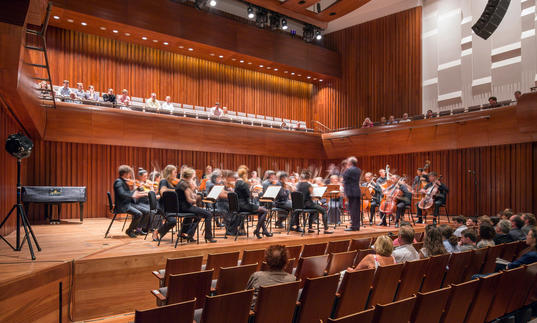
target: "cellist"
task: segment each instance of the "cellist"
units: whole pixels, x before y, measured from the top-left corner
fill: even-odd
[[[434,212],[433,225],[436,225],[440,207],[446,203],[446,198],[449,191],[448,187],[440,181],[436,172],[430,172],[428,175],[428,179],[429,183],[419,192],[425,194],[426,194],[429,189],[434,185],[438,186],[437,192],[434,198],[434,202],[433,206],[434,208]],[[424,222],[422,218],[422,209],[417,206],[417,212],[418,220],[419,221],[415,222],[420,224]]]
[[[367,172],[364,176],[364,181],[362,184],[363,187],[368,187],[370,191],[372,198],[370,201],[370,206],[369,210],[370,210],[369,222],[370,226],[373,224],[373,218],[375,214],[377,208],[380,204],[381,196],[382,189],[379,184],[373,180],[373,175],[371,172]]]
[[[397,206],[395,222],[395,227],[398,228],[400,219],[404,217],[404,213],[407,206],[411,205],[412,191],[410,187],[408,186],[406,177],[403,176],[399,181],[399,188],[403,194],[397,197]]]

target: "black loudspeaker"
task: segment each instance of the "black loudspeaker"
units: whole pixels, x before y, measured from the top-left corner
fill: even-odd
[[[500,24],[505,15],[510,4],[510,0],[489,0],[481,16],[477,22],[472,26],[472,30],[476,33],[475,34],[484,39],[488,39],[497,28]]]

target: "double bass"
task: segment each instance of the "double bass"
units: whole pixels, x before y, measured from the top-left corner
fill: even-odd
[[[384,193],[384,197],[382,201],[380,206],[379,211],[386,214],[391,214],[396,212],[397,206],[397,198],[403,194],[403,193],[399,186],[400,182],[403,177],[400,177],[393,187],[388,190],[387,189]]]

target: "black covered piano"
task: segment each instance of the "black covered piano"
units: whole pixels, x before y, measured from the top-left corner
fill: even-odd
[[[45,211],[47,218],[50,210],[50,222],[59,222],[61,214],[61,205],[65,203],[79,203],[80,211],[80,221],[83,222],[83,212],[84,204],[87,199],[86,187],[60,186],[23,186],[21,198],[25,208],[27,211],[29,203],[36,203],[45,204]],[[58,215],[57,220],[53,219],[52,214],[52,206],[56,204],[58,211]]]

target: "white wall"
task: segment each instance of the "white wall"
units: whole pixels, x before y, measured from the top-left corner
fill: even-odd
[[[488,0],[424,0],[422,14],[422,51],[423,111],[430,109],[440,111],[486,103],[489,96],[495,95],[499,100],[512,99],[514,91],[529,92],[529,88],[536,85],[537,77],[537,38],[535,34],[537,23],[536,6],[537,0],[511,0],[509,8],[501,24],[488,40],[484,40],[473,33],[471,26],[478,20]]]

